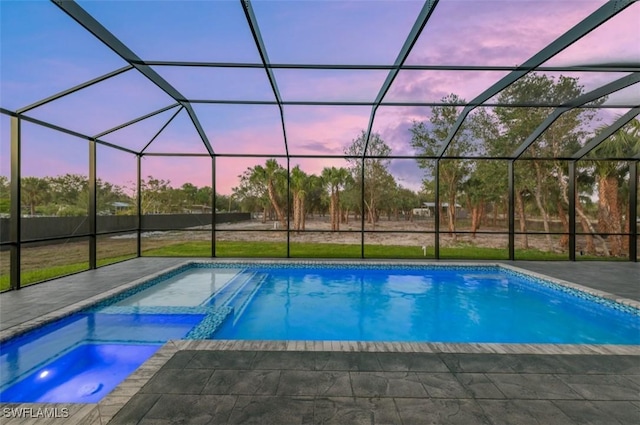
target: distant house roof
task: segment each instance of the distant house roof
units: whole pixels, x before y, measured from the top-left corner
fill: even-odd
[[[115,207],[120,208],[130,207],[131,205],[129,203],[119,202],[113,202],[111,205]]]

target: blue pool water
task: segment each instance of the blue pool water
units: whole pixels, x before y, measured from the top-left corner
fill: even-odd
[[[158,349],[158,345],[88,344],[77,347],[44,367],[34,372],[2,393],[2,402],[37,402],[60,403],[72,401],[87,403],[97,403]]]
[[[540,285],[513,274],[498,271],[452,270],[437,270],[426,273],[422,270],[321,269],[313,270],[289,268],[273,270],[257,270],[266,275],[258,291],[250,294],[244,305],[236,306],[233,319],[226,321],[213,337],[221,339],[276,340],[333,340],[443,342],[601,344],[640,344],[640,317]]]
[[[162,346],[167,340],[183,338],[193,327],[203,319],[202,315],[128,314],[78,313],[29,333],[0,344],[0,402],[97,402]]]
[[[97,402],[170,339],[325,340],[594,344],[640,344],[640,314],[637,310],[496,267],[433,267],[365,266],[349,265],[337,268],[329,266],[229,264],[194,264],[150,281],[87,309],[0,344],[0,402]]]

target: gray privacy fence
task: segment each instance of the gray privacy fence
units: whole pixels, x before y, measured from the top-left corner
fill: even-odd
[[[90,232],[88,216],[77,216],[75,217],[22,217],[21,222],[21,241],[27,241],[70,236],[85,235]],[[185,229],[212,224],[212,214],[167,214],[165,215],[142,215],[142,230],[160,230]],[[97,232],[137,231],[137,216],[97,216]],[[214,215],[216,223],[223,223],[245,221],[250,220],[251,213],[219,213]],[[0,218],[0,242],[9,242],[9,218]]]

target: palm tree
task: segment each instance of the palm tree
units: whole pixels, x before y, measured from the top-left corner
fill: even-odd
[[[615,161],[592,161],[597,182],[598,190],[598,230],[602,233],[623,233],[622,225],[623,221],[622,203],[619,197],[620,184],[628,170],[625,162]],[[594,150],[590,156],[598,158],[630,158],[640,153],[640,121],[634,119]],[[621,235],[611,235],[606,238],[610,241],[609,246],[612,255],[617,256],[623,254],[624,244]],[[627,213],[627,222],[629,218]]]
[[[277,194],[276,187],[281,180],[285,177],[285,171],[283,167],[279,165],[275,159],[268,159],[263,167],[259,165],[254,167],[253,172],[251,176],[251,180],[255,181],[257,180],[266,185],[268,197],[280,223],[281,228],[285,229],[287,226],[286,218],[283,210],[281,206],[279,198]]]
[[[31,216],[35,215],[35,207],[47,201],[49,197],[49,183],[44,179],[33,177],[25,177],[21,179],[21,195],[23,203],[29,207],[30,213]]]
[[[291,174],[290,185],[293,198],[293,228],[297,231],[304,230],[305,202],[306,192],[308,180],[308,175],[297,166],[293,168]]]
[[[340,191],[347,183],[351,173],[345,168],[325,167],[322,172],[322,177],[330,192],[330,207],[331,227],[332,231],[339,231],[340,215]]]
[[[310,174],[307,179],[306,184],[305,197],[304,201],[305,207],[305,213],[302,217],[302,228],[305,229],[306,216],[315,212],[322,212],[326,211],[325,204],[326,194],[324,184],[322,177],[314,174]]]

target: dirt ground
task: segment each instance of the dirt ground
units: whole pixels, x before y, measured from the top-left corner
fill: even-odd
[[[382,219],[373,226],[367,223],[364,231],[384,232],[392,233],[365,233],[365,243],[408,246],[434,246],[436,236],[432,233],[405,233],[409,232],[434,232],[434,221],[420,220],[411,221],[403,220],[390,220]],[[331,224],[328,218],[321,217],[306,221],[306,229],[314,232],[307,232],[291,233],[291,240],[295,242],[359,244],[361,240],[360,230],[362,222],[353,220],[340,225],[340,231],[351,231],[355,233],[337,233],[331,232]],[[241,241],[282,239],[283,232],[274,231],[274,222],[261,223],[258,219],[250,222],[219,224],[216,228],[219,240],[241,240]],[[469,234],[458,234],[456,238],[444,232],[440,234],[440,245],[444,247],[467,245],[495,248],[506,248],[508,244],[508,234],[484,234],[478,233],[475,238]],[[544,237],[529,235],[529,244],[530,248],[545,249],[546,242]],[[492,229],[482,228],[482,232],[506,232],[508,229]],[[275,235],[269,237],[269,232],[252,232],[248,230],[272,230]],[[469,231],[470,227],[462,225],[458,227],[458,231]],[[224,230],[237,230],[226,234]],[[247,230],[247,232],[236,232],[239,230]]]
[[[401,246],[432,247],[436,244],[434,233],[434,220],[420,219],[412,221],[404,220],[390,220],[383,218],[374,225],[365,223],[365,236],[365,244],[397,245]],[[332,232],[330,220],[326,217],[315,217],[307,220],[305,232],[292,232],[289,239],[294,243],[326,243],[361,244],[361,221],[352,219],[345,223],[341,223],[340,230],[354,233],[342,233]],[[247,222],[217,224],[216,230],[217,239],[224,241],[284,241],[286,234],[277,222],[271,221],[252,220]],[[458,234],[454,237],[446,231],[447,227],[441,224],[440,247],[473,246],[491,248],[508,248],[508,227],[504,226],[482,226],[475,236],[468,234]],[[548,236],[529,230],[527,237],[529,249],[562,253],[567,251],[560,246],[560,235]],[[148,243],[153,244],[153,240],[161,239],[198,240],[206,240],[210,238],[210,232],[171,232],[171,235],[163,234],[148,234]],[[460,221],[455,230],[462,232],[471,230],[468,221]],[[578,236],[576,242],[576,251],[583,250],[586,242],[584,237]],[[516,249],[524,247],[524,235],[515,235]]]

